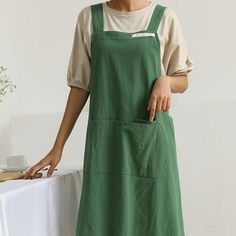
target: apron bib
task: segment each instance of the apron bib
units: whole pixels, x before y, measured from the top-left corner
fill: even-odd
[[[184,236],[179,178],[176,154],[176,149],[174,127],[172,118],[168,112],[157,112],[153,122],[149,121],[148,103],[155,80],[161,75],[160,43],[158,38],[157,31],[165,6],[156,5],[147,29],[133,33],[103,30],[103,8],[102,3],[91,5],[93,32],[91,38],[91,79],[90,102],[83,168],[83,179],[82,190],[78,215],[76,236]]]

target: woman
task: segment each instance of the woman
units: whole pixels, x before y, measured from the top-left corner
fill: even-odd
[[[25,178],[31,178],[34,174],[45,166],[50,165],[48,176],[51,176],[61,158],[64,145],[81,111],[90,95],[90,105],[84,159],[82,195],[78,214],[76,235],[83,236],[184,236],[184,232],[178,171],[173,120],[169,113],[171,101],[171,93],[182,93],[188,88],[188,73],[193,69],[193,63],[187,53],[187,49],[177,16],[172,10],[153,1],[143,0],[112,0],[88,6],[81,10],[78,19],[75,32],[73,48],[68,69],[67,83],[71,88],[63,120],[52,150],[38,163],[31,167]]]

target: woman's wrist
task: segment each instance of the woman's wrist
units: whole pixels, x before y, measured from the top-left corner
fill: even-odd
[[[171,86],[172,78],[174,77],[170,76],[165,76],[169,82]]]
[[[169,81],[170,87],[172,93],[180,93],[184,92],[187,88],[188,87],[188,83],[187,76],[183,75],[179,75],[177,76],[166,76],[167,80]]]
[[[53,146],[53,150],[57,151],[58,152],[62,152],[63,150],[64,145],[60,144],[56,142],[55,142]]]

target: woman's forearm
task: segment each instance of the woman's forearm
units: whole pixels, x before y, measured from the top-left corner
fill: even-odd
[[[168,76],[166,77],[170,80],[171,92],[174,93],[183,93],[188,87],[188,77],[186,76]]]
[[[53,147],[59,150],[62,150],[66,141],[70,134],[75,124],[78,117],[86,102],[89,95],[89,92],[80,88],[75,87],[71,87],[70,93],[69,93],[67,102],[65,110],[59,130]]]

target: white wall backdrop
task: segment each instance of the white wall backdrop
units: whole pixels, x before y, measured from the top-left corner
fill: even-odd
[[[235,179],[236,153],[235,149],[236,117],[236,95],[235,91],[236,83],[236,64],[235,60],[236,50],[236,29],[234,25],[236,21],[235,9],[236,5],[233,0],[227,0],[223,2],[207,1],[170,0],[159,2],[173,9],[178,16],[181,23],[190,54],[195,63],[195,67],[189,78],[189,88],[184,94],[173,94],[171,113],[175,122],[177,147],[185,223],[186,236],[231,236],[236,235],[235,221],[236,217],[236,186]],[[84,7],[96,1],[54,0],[49,1],[21,0],[0,0],[0,65],[7,66],[9,76],[17,86],[13,93],[6,96],[0,106],[0,163],[4,163],[7,155],[24,153],[31,164],[46,154],[53,143],[64,110],[69,89],[66,84],[66,73],[72,46],[75,25],[78,13]],[[69,162],[77,164],[82,165],[87,112],[89,104],[89,99],[65,148],[63,163]],[[45,136],[45,143],[41,142]]]

